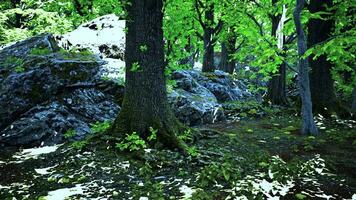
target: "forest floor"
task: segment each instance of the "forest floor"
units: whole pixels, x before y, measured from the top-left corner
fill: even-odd
[[[190,147],[189,156],[185,156],[173,151],[148,149],[142,150],[134,156],[123,153],[113,147],[102,139],[90,142],[81,148],[73,148],[73,144],[65,144],[43,150],[42,155],[39,149],[25,150],[19,151],[9,150],[0,152],[0,199],[57,199],[106,199],[267,199],[309,199],[349,199],[356,198],[356,135],[355,122],[338,120],[324,120],[317,122],[321,131],[320,136],[300,136],[298,129],[300,123],[299,118],[291,112],[282,112],[272,116],[256,117],[195,127],[201,131],[186,140]]]

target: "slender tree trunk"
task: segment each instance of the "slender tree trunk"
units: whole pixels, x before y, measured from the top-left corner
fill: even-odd
[[[233,54],[235,53],[236,49],[235,47],[236,43],[236,39],[233,35],[229,35],[228,38],[227,42],[223,42],[222,44],[222,48],[221,61],[220,68],[221,70],[230,74],[233,74],[234,70],[235,70],[236,64],[235,60],[233,58]]]
[[[112,129],[114,136],[122,137],[133,132],[139,133],[143,138],[147,138],[149,134],[149,126],[158,129],[157,138],[158,142],[171,149],[180,147],[180,143],[176,136],[182,126],[174,116],[167,101],[166,84],[166,79],[164,73],[165,68],[164,55],[164,46],[162,25],[163,17],[162,8],[163,4],[163,0],[132,0],[130,6],[128,6],[128,16],[127,25],[128,31],[126,35],[126,47],[125,51],[126,71],[125,94],[123,102],[122,109],[114,123]],[[146,50],[142,50],[144,45]]]
[[[222,42],[221,45],[221,60],[219,65],[219,69],[225,72],[226,72],[228,63],[228,55],[227,46],[225,42]]]
[[[205,12],[205,20],[207,21],[207,25],[204,29],[204,36],[203,34],[204,46],[203,64],[202,71],[205,72],[211,72],[215,70],[214,63],[214,49],[213,38],[214,30],[212,26],[214,22],[214,6],[212,3],[207,10]]]
[[[276,74],[272,74],[272,77],[268,84],[268,90],[267,94],[268,98],[272,104],[277,105],[286,105],[289,103],[288,102],[286,94],[286,65],[287,64],[283,63],[278,67],[278,71]],[[279,23],[281,19],[282,15],[278,15],[276,16],[272,15],[271,18],[272,25],[272,29],[271,31],[272,37],[277,37],[277,31]],[[279,0],[272,0],[272,5],[275,5],[278,1]]]
[[[296,0],[296,7],[293,15],[294,17],[294,21],[296,28],[298,43],[297,42],[298,49],[299,61],[298,65],[299,89],[301,98],[302,106],[302,126],[301,133],[305,135],[308,134],[314,134],[312,135],[318,134],[318,130],[314,121],[312,110],[312,104],[311,100],[310,87],[308,69],[308,60],[302,58],[306,51],[307,47],[305,35],[301,22],[301,13],[305,4],[305,0]]]
[[[340,109],[339,103],[336,97],[334,89],[334,82],[332,78],[331,71],[333,64],[329,61],[328,61],[326,56],[323,55],[314,60],[312,55],[309,57],[309,61],[311,69],[310,78],[311,90],[313,107],[315,113],[319,113],[325,116],[330,116],[332,112],[340,112],[344,109]],[[311,19],[308,24],[308,45],[311,47],[328,39],[331,37],[333,26],[334,28],[334,20]],[[311,13],[319,12],[323,11],[326,12],[327,10],[326,6],[332,6],[332,0],[311,0],[308,8]],[[323,17],[327,18],[330,17],[326,15]]]
[[[351,111],[355,116],[356,114],[356,88],[354,88],[353,91],[352,96],[352,100]]]

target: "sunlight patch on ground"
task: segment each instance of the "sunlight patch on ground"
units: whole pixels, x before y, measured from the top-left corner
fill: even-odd
[[[56,167],[57,165],[54,166],[48,167],[46,168],[34,169],[35,170],[37,174],[44,175],[50,174],[52,172],[48,171]]]
[[[183,198],[186,199],[187,199],[191,198],[193,193],[194,193],[195,190],[185,185],[182,185],[179,189],[182,194],[183,194]]]
[[[47,200],[64,200],[69,197],[75,195],[83,194],[83,186],[81,184],[77,184],[75,187],[69,188],[64,188],[53,191],[48,192],[48,195],[44,198]]]
[[[13,156],[14,159],[19,160],[14,162],[21,162],[32,158],[33,159],[37,159],[40,155],[45,154],[47,154],[55,152],[62,144],[58,144],[60,145],[48,146],[40,147],[36,148],[24,149],[22,151],[18,152],[14,155]]]

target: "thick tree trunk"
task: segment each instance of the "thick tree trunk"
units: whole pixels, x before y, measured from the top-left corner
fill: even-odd
[[[203,64],[202,71],[205,72],[211,72],[215,70],[214,63],[214,47],[213,40],[214,28],[213,30],[212,25],[214,22],[214,6],[212,3],[207,10],[205,12],[205,21],[207,21],[207,25],[204,29],[204,36],[203,34],[204,46]]]
[[[309,58],[310,67],[311,67],[310,79],[311,89],[313,107],[315,113],[319,113],[325,116],[330,116],[332,112],[340,112],[344,109],[340,109],[339,103],[336,97],[334,89],[334,82],[332,78],[331,71],[333,64],[329,61],[325,55],[321,56],[314,60],[312,54]],[[309,48],[328,39],[331,37],[332,31],[334,24],[334,20],[311,19],[308,24],[308,42]],[[327,10],[326,6],[328,7],[332,6],[332,0],[311,0],[308,8],[311,13],[319,12],[323,11],[326,12]],[[330,17],[326,15],[323,17],[327,18]]]
[[[308,134],[314,134],[312,135],[318,134],[318,130],[314,121],[312,110],[312,104],[311,100],[310,87],[308,69],[308,60],[302,58],[306,51],[307,47],[305,35],[301,22],[301,13],[305,4],[305,0],[296,0],[296,7],[293,15],[294,17],[294,21],[296,28],[298,43],[297,42],[298,49],[299,61],[298,65],[299,89],[301,98],[302,106],[302,126],[301,133],[305,135]]]
[[[177,132],[180,131],[181,125],[174,116],[167,101],[166,85],[166,81],[164,73],[165,68],[164,57],[164,46],[162,25],[163,15],[162,10],[163,0],[132,0],[130,6],[128,6],[128,16],[127,25],[128,31],[126,35],[126,47],[125,51],[126,71],[125,94],[121,111],[116,119],[112,128],[113,134],[119,137],[122,137],[133,132],[139,133],[145,139],[149,134],[149,126],[158,129],[157,140],[166,147],[171,149],[180,147],[180,143],[176,136]]]
[[[286,92],[286,63],[282,63],[278,68],[278,72],[276,74],[272,74],[272,77],[268,84],[268,89],[267,96],[270,102],[275,105],[287,105],[288,103]],[[273,15],[271,16],[272,28],[271,33],[272,37],[277,37],[277,31],[279,23],[281,19],[282,15]],[[272,5],[275,5],[277,2],[277,0],[272,0]]]

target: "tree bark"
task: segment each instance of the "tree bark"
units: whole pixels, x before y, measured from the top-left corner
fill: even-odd
[[[204,29],[203,42],[204,40],[204,49],[203,62],[202,71],[205,72],[212,72],[215,70],[214,63],[214,48],[213,39],[214,29],[212,26],[214,22],[214,5],[210,4],[205,12],[205,20],[207,24],[206,25]]]
[[[335,94],[334,87],[334,82],[332,78],[331,71],[333,64],[329,61],[325,55],[323,55],[314,60],[312,54],[309,58],[310,67],[311,69],[310,78],[311,90],[313,107],[315,113],[319,113],[327,117],[331,115],[333,111],[334,112],[338,113],[344,109],[340,109],[339,103]],[[309,48],[319,43],[323,42],[331,37],[333,26],[334,28],[334,21],[329,19],[328,20],[318,19],[310,19],[308,26],[308,42]],[[311,13],[313,13],[322,11],[326,12],[327,10],[326,6],[330,7],[333,5],[332,0],[311,0],[308,8]],[[328,18],[329,16],[325,15],[322,17]]]
[[[310,87],[308,69],[308,60],[301,57],[306,53],[307,46],[305,34],[302,27],[301,18],[301,13],[305,4],[305,0],[296,0],[296,6],[295,10],[293,14],[294,18],[294,22],[296,27],[297,36],[298,44],[297,42],[298,49],[299,61],[298,66],[298,70],[299,88],[302,105],[302,127],[301,132],[303,135],[310,134],[314,135],[318,134],[318,130],[314,121],[312,110],[312,104],[311,100]]]
[[[149,135],[149,128],[158,129],[157,137],[157,141],[164,146],[171,149],[180,148],[181,144],[176,135],[182,126],[175,117],[172,112],[167,100],[165,69],[163,32],[162,28],[163,14],[162,12],[163,0],[132,0],[127,9],[128,13],[126,41],[125,57],[126,65],[126,71],[125,94],[121,111],[118,116],[113,125],[112,129],[114,136],[122,137],[133,132],[137,132],[142,138],[146,139]]]
[[[286,63],[282,63],[278,68],[278,72],[276,74],[272,74],[272,77],[268,84],[268,89],[267,96],[271,103],[275,105],[288,105],[288,102],[286,92]],[[277,37],[277,31],[279,23],[281,19],[282,15],[271,15],[272,28],[271,33],[272,37]],[[272,5],[275,5],[278,1],[279,0],[272,0]]]
[[[354,114],[352,115],[356,115],[356,88],[354,88],[353,91],[352,95],[352,99],[351,112]]]
[[[236,43],[236,39],[233,35],[229,35],[227,41],[222,43],[222,50],[220,68],[221,70],[230,74],[233,74],[234,70],[235,70],[236,64],[235,60],[233,58],[233,54],[235,53],[236,49],[235,47]]]

